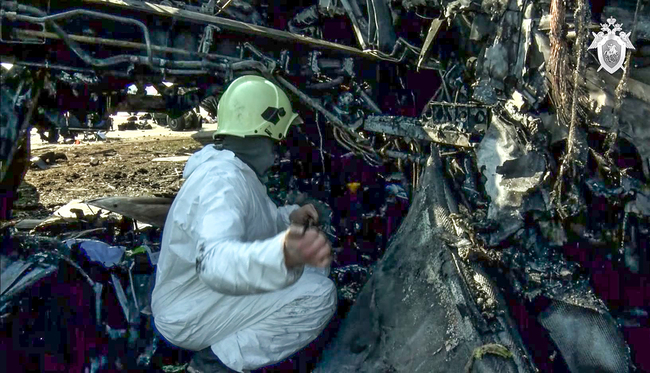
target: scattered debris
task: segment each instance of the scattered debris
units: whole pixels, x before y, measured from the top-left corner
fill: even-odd
[[[100,241],[84,239],[69,239],[62,242],[71,248],[75,245],[86,254],[91,261],[98,262],[107,268],[111,267],[119,263],[123,255],[126,248],[118,246],[112,246]]]
[[[189,158],[189,156],[174,156],[170,157],[156,158],[152,159],[152,162],[186,162]]]
[[[0,15],[11,31],[0,43],[5,55],[16,57],[13,69],[2,72],[2,215],[11,208],[19,179],[6,178],[8,167],[30,159],[22,138],[28,125],[35,122],[42,134],[93,133],[101,141],[112,124],[106,119],[113,110],[153,112],[118,125],[119,130],[151,129],[150,120],[176,131],[201,128],[198,106],[216,117],[219,95],[230,81],[241,74],[260,74],[278,82],[292,96],[306,124],[297,127],[266,185],[275,203],[313,203],[323,217],[321,228],[337,247],[332,277],[336,279],[344,324],[325,352],[316,371],[417,371],[439,367],[445,371],[553,372],[560,364],[573,373],[587,366],[607,372],[650,371],[650,357],[643,353],[650,331],[647,321],[650,298],[642,289],[650,275],[650,257],[646,238],[650,229],[650,128],[646,120],[650,105],[650,22],[643,1],[622,1],[600,8],[595,2],[550,0],[545,2],[501,1],[328,1],[277,8],[265,2],[232,1],[223,6],[215,2],[125,0],[73,11],[64,5],[52,10],[4,1]],[[157,261],[161,231],[171,200],[182,184],[182,164],[193,151],[171,151],[161,142],[139,148],[123,146],[93,154],[83,153],[54,170],[61,158],[30,158],[39,171],[26,174],[47,209],[55,209],[82,192],[92,201],[83,206],[66,206],[49,219],[3,224],[3,280],[0,304],[3,326],[32,331],[32,309],[44,309],[42,298],[71,305],[38,314],[40,323],[72,319],[72,314],[93,317],[99,329],[85,332],[79,324],[61,326],[52,341],[64,340],[58,350],[41,348],[45,335],[22,333],[7,346],[29,346],[47,362],[25,370],[48,370],[56,365],[70,371],[152,368],[174,370],[184,366],[186,358],[169,359],[151,327],[147,293]],[[599,60],[587,47],[602,24],[616,24],[636,48],[628,52],[624,71],[613,74],[598,70]],[[102,18],[98,23],[64,23],[46,16],[56,14],[59,19],[77,15]],[[78,336],[98,335],[108,342],[101,347]],[[59,56],[56,63],[38,59],[44,51]],[[14,42],[19,44],[34,53],[15,54]],[[99,259],[91,247],[116,256]],[[127,94],[124,85],[134,83],[137,94]],[[39,203],[15,204],[43,210]],[[116,24],[125,23],[124,33],[115,33]],[[150,84],[160,95],[144,94]],[[174,13],[173,26],[162,21]],[[97,46],[102,54],[85,52]]]
[[[31,157],[30,161],[34,167],[35,166],[43,170],[49,168],[54,165],[67,161],[67,156],[63,153],[48,152],[36,157]]]

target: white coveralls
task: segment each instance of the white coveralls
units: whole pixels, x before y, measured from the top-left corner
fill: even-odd
[[[319,335],[335,312],[336,304],[336,290],[332,281],[326,277],[329,271],[310,267],[289,271],[284,264],[283,237],[289,224],[289,216],[298,206],[277,207],[269,198],[265,188],[252,169],[228,150],[218,150],[211,144],[189,158],[184,171],[185,182],[171,207],[165,225],[152,302],[152,309],[156,327],[167,340],[181,348],[198,351],[209,347],[226,366],[237,371],[252,370],[281,361],[304,347]]]

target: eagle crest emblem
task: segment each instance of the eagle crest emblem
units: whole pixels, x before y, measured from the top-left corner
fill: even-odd
[[[622,31],[622,24],[617,24],[615,18],[609,17],[606,23],[601,24],[601,31],[597,33],[592,32],[594,39],[588,49],[597,49],[598,58],[601,66],[598,70],[604,69],[611,74],[612,74],[620,69],[624,70],[623,64],[625,60],[626,53],[626,49],[635,49],[629,39],[631,32],[627,33]]]

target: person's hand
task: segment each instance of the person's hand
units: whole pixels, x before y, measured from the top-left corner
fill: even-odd
[[[331,261],[331,245],[323,233],[316,229],[312,228],[306,229],[302,226],[296,225],[291,225],[286,234],[284,244],[284,250],[286,267],[291,268],[307,264],[316,267],[324,268],[330,265]]]
[[[313,223],[318,223],[318,212],[312,204],[307,204],[292,212],[289,217],[290,222],[294,224],[301,225],[307,225],[310,219]]]

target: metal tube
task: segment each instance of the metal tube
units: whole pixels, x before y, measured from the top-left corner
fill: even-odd
[[[422,164],[426,164],[427,158],[423,156],[402,152],[387,150],[383,150],[380,154],[391,158],[395,158],[399,160],[406,161],[406,160]]]
[[[59,70],[70,71],[94,74],[98,73],[95,70],[68,66],[55,64],[44,63],[30,62],[16,61],[12,64],[20,66],[33,67]],[[107,71],[103,70],[101,73],[125,78],[129,78],[129,75],[127,73],[115,71]]]
[[[213,69],[223,71],[227,71],[228,67],[225,63],[222,64],[205,61],[174,61],[157,58],[152,58],[153,61],[156,66],[151,66],[155,68],[157,66],[164,67],[168,66],[182,69],[189,68],[196,68]],[[84,42],[89,42],[95,44],[101,44],[100,41],[109,41],[116,45],[122,43],[121,41],[108,39],[102,39],[86,37],[75,36],[76,38],[85,39]],[[32,31],[28,30],[18,30],[18,34],[23,34],[33,36],[36,34],[46,37],[53,36],[59,38],[56,34]],[[133,55],[126,55],[123,57],[128,57],[130,62],[147,64],[148,62],[145,57]],[[59,68],[67,70],[74,70],[75,68],[56,65],[50,65],[42,64],[37,67],[54,68]],[[95,72],[92,70],[86,70],[83,72]],[[141,45],[140,43],[130,43]],[[122,76],[129,77],[126,74]],[[90,40],[92,39],[99,39],[97,40]],[[207,71],[202,73],[208,73]]]
[[[225,7],[228,7],[232,1],[233,0],[227,0],[227,2],[221,7],[220,7],[218,11],[215,15],[218,15],[219,14],[227,8]]]
[[[297,43],[309,45],[318,48],[333,50],[361,57],[375,60],[380,59],[380,57],[356,48],[319,39],[312,38],[258,25],[254,25],[221,17],[209,15],[145,1],[117,0],[83,0],[83,3],[107,5],[141,11],[147,13],[196,23],[216,25],[225,29],[244,34],[264,37],[277,40],[288,43]]]
[[[86,73],[97,73],[97,71],[90,69],[86,69],[54,64],[17,61],[12,64],[23,66],[44,68],[79,72]],[[212,74],[208,71],[204,70],[184,70],[174,69],[161,68],[156,69],[163,74],[174,75],[183,75],[187,76],[198,75],[207,75]],[[125,78],[130,78],[131,76],[127,73],[116,71],[105,71],[103,70],[98,73]]]
[[[90,37],[78,35],[69,35],[70,39],[78,42],[90,44],[105,45],[135,49],[146,50],[146,44],[121,40]],[[193,52],[177,48],[165,47],[155,45],[151,45],[152,50],[157,52],[177,54],[186,55],[191,57],[204,58],[215,60],[223,59],[224,60],[239,61],[238,58],[222,55]],[[41,37],[53,39],[61,39],[61,37],[54,33],[19,29],[14,31],[18,35]]]
[[[348,14],[350,20],[352,24],[355,35],[362,49],[367,49],[367,44],[362,32],[361,27],[357,18],[357,16],[352,8],[351,4],[346,0],[340,0],[343,7]]]
[[[25,11],[31,13],[37,13],[36,10],[43,16],[39,17],[34,17],[16,14],[15,19],[35,23],[50,23],[57,34],[69,42],[74,43],[68,36],[54,21],[61,19],[65,19],[80,15],[84,15],[96,17],[134,25],[138,26],[143,32],[145,39],[147,53],[150,65],[153,65],[153,57],[150,38],[149,31],[146,25],[140,21],[134,19],[96,12],[84,9],[77,9],[57,14],[47,16],[45,13],[36,8],[18,5],[18,11]],[[83,53],[78,56],[91,64],[95,59],[79,49]],[[97,60],[97,66],[102,66],[102,60]]]
[[[170,69],[162,68],[160,69],[163,74],[164,75],[168,74],[169,75],[182,75],[186,76],[199,75],[208,75],[212,74],[208,71],[202,70],[188,70]]]
[[[353,135],[356,139],[360,139],[358,134],[346,128],[343,122],[333,114],[325,109],[325,108],[313,99],[298,89],[292,84],[281,76],[277,76],[274,78],[289,90],[296,95],[305,103],[312,107],[319,112],[324,116],[330,121],[340,128]]]
[[[66,256],[55,251],[49,251],[49,254],[51,254],[57,257],[61,260],[65,261],[76,269],[84,278],[90,286],[94,289],[95,289],[95,283],[89,275],[76,263]]]
[[[358,92],[362,98],[369,108],[377,114],[382,114],[382,112],[378,105],[370,98],[370,96],[359,87]]]
[[[242,61],[231,64],[231,69],[234,70],[257,70],[263,74],[268,75],[268,70],[264,64],[258,61],[252,60],[245,60],[247,61]]]
[[[81,49],[79,47],[75,42],[70,39],[67,35],[57,24],[50,22],[53,29],[64,41],[73,52],[86,63],[95,66],[103,67],[129,61],[129,59],[122,56],[113,57],[108,59],[100,60],[93,58]],[[17,6],[23,11],[39,14],[46,14],[36,8],[22,5]],[[0,18],[6,17],[10,19],[16,17],[16,13],[7,13],[3,11],[0,11]],[[3,8],[11,4],[2,4]]]
[[[170,67],[184,69],[199,68],[210,69],[214,69],[222,71],[226,71],[229,65],[225,64],[221,64],[204,61],[174,61],[163,59],[157,58],[153,58],[154,64],[155,64],[154,68],[159,67]],[[139,56],[132,56],[132,62],[137,62],[144,63],[145,57]]]
[[[308,86],[305,88],[316,90],[324,90],[334,88],[342,84],[344,80],[343,76],[337,78],[332,80],[328,82],[318,83]]]

